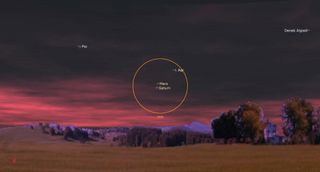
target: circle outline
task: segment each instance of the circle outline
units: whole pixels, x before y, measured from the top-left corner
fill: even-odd
[[[167,114],[172,112],[178,109],[185,101],[187,97],[189,88],[188,78],[184,69],[182,72],[184,76],[186,84],[186,90],[184,94],[184,96],[178,105],[171,109],[170,110],[161,112],[157,111],[151,110],[143,105],[138,99],[135,92],[135,80],[137,75],[142,68],[147,64],[154,61],[158,61],[160,60],[169,62],[175,65],[181,69],[183,69],[181,66],[172,60],[168,58],[160,57],[156,58],[153,58],[145,62],[141,65],[139,67],[136,71],[133,77],[132,82],[132,89],[133,95],[135,100],[141,108],[148,112],[155,114]]]

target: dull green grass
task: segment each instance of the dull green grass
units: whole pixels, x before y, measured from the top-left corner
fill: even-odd
[[[0,156],[0,172],[7,172],[96,172],[167,172],[193,172],[197,171],[204,172],[284,172],[320,172],[320,146],[301,145],[297,146],[264,146],[242,145],[216,145],[212,144],[189,146],[170,148],[141,148],[111,147],[104,145],[83,145],[75,143],[45,144],[24,144],[20,143],[7,145],[1,149]],[[16,158],[16,165],[11,164],[11,158]]]

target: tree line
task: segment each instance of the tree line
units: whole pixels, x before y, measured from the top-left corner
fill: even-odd
[[[164,132],[163,133],[161,129],[155,128],[135,127],[131,129],[130,129],[126,136],[125,137],[124,142],[119,145],[124,145],[134,147],[171,147],[175,146],[188,145],[204,143],[212,143],[212,138],[210,134],[201,133],[197,132],[183,130],[179,129],[175,129],[168,131]]]
[[[232,139],[239,143],[247,142],[256,143],[264,143],[264,133],[265,124],[263,111],[260,106],[252,102],[248,102],[240,105],[236,110],[231,110],[224,112],[216,119],[212,120],[211,125],[213,132],[213,137],[216,139],[223,139],[224,143],[228,143]],[[300,144],[305,143],[316,144],[320,144],[320,111],[315,109],[311,103],[301,98],[291,98],[285,102],[282,108],[282,114],[280,115],[282,122],[282,126],[283,134],[286,136],[288,144]]]

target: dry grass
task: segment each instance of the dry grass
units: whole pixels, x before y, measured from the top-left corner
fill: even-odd
[[[202,172],[320,172],[320,146],[301,145],[295,146],[264,146],[242,145],[216,145],[212,144],[188,146],[169,148],[141,148],[111,147],[104,144],[91,144],[69,143],[62,140],[61,138],[45,135],[40,132],[21,127],[15,127],[0,130],[0,172],[101,172],[186,172],[193,172],[197,171]],[[16,164],[12,163],[16,158]]]
[[[200,145],[171,148],[139,148],[111,147],[103,145],[83,145],[74,143],[56,144],[40,144],[32,145],[25,143],[11,144],[2,149],[0,160],[0,172],[16,172],[20,171],[29,172],[93,172],[95,171],[100,172],[111,171],[124,172],[128,171],[133,172],[156,172],[161,171],[165,172],[180,171],[186,172],[197,171],[242,172],[318,172],[320,168],[320,147],[316,146],[263,146],[241,145]],[[10,162],[15,158],[16,164]]]

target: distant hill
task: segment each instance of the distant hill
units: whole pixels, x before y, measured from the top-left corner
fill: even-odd
[[[33,130],[26,126],[13,126],[15,127],[10,127],[0,128],[0,143],[18,143],[22,142],[35,143],[47,143],[64,142],[62,137],[60,136],[53,136],[55,137],[45,134],[43,134],[41,130],[38,128],[33,129]]]
[[[50,143],[68,143],[63,138],[63,136],[52,136],[48,134],[44,134],[42,129],[38,126],[34,126],[32,130],[29,126],[6,126],[2,125],[0,128],[0,143],[6,144],[17,143],[45,143],[43,144]],[[164,132],[176,129],[187,131],[191,131],[201,133],[207,134],[211,134],[212,132],[209,126],[204,124],[200,122],[195,121],[189,124],[177,126],[157,127],[155,128],[159,128]],[[111,128],[102,128],[103,131],[112,133],[117,132],[123,133],[127,132],[130,128],[109,127]],[[103,142],[91,142],[94,143],[108,143],[103,141],[101,141]]]
[[[183,130],[188,131],[192,131],[201,133],[210,134],[212,133],[212,131],[210,127],[209,126],[197,121],[195,121],[190,124],[183,125],[179,126],[173,126],[159,127],[163,130],[162,131],[166,132],[164,131],[169,131],[175,129]]]

